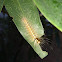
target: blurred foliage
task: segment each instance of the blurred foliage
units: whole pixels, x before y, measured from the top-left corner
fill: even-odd
[[[4,0],[0,0],[0,12],[1,12],[3,5]]]
[[[46,18],[50,23],[51,23],[58,29],[62,32],[62,0],[33,0],[37,7]]]

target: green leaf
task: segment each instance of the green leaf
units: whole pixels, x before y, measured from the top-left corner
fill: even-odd
[[[57,28],[61,31],[62,31],[62,0],[33,0],[36,5],[44,16]]]
[[[41,47],[40,47],[39,43],[36,43],[39,41],[35,38],[39,38],[44,35],[44,30],[39,17],[38,11],[36,7],[32,1],[33,0],[5,0],[4,3],[5,6],[11,17],[13,17],[13,20],[15,24],[19,31],[26,40],[32,47],[37,54],[42,58],[43,58],[49,54],[45,51],[42,51]],[[22,40],[22,42],[23,42],[23,41]]]
[[[3,1],[5,0],[0,0],[0,12],[1,12],[3,5]]]

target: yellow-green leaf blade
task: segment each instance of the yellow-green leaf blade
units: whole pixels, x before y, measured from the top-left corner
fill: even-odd
[[[39,15],[36,7],[32,1],[33,0],[5,0],[4,4],[6,7],[6,8],[10,15],[11,16],[13,17],[13,20],[15,24],[19,31],[26,40],[32,47],[37,54],[42,58],[44,58],[48,53],[46,51],[42,51],[42,50],[40,46],[37,42],[35,44],[36,37],[40,37],[44,35],[44,30],[42,25],[40,21]]]
[[[36,5],[44,16],[57,28],[61,31],[62,31],[62,0],[33,0]]]

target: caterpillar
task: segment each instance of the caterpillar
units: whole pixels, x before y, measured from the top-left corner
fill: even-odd
[[[37,43],[40,44],[40,42],[39,38],[38,38],[36,33],[35,33],[33,29],[28,22],[26,18],[22,18],[22,20],[28,32],[32,38],[34,42],[34,46],[36,42]]]

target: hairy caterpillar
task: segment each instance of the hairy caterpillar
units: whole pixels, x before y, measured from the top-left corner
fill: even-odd
[[[40,44],[40,40],[38,39],[37,35],[34,31],[33,29],[28,22],[26,18],[23,18],[22,20],[25,25],[26,28],[28,32],[32,38],[34,42],[35,43],[36,43]]]

